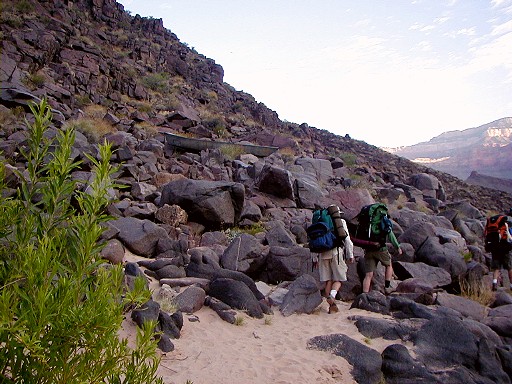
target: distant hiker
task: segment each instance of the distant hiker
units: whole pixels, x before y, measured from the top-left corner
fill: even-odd
[[[363,280],[363,293],[369,293],[374,273],[377,268],[379,261],[385,268],[385,287],[386,291],[390,289],[390,285],[393,272],[391,261],[391,257],[386,244],[389,241],[397,249],[399,254],[402,254],[402,250],[398,241],[392,230],[392,223],[388,215],[388,209],[386,205],[382,203],[375,203],[362,207],[357,217],[358,223],[356,231],[352,239],[355,245],[359,246],[364,249],[365,253],[364,258],[365,276]]]
[[[347,281],[347,273],[348,267],[345,261],[346,260],[350,263],[354,263],[353,244],[348,234],[348,230],[346,222],[341,217],[341,211],[336,205],[332,205],[325,209],[318,209],[313,214],[313,223],[308,229],[308,236],[310,236],[310,249],[313,253],[313,268],[319,267],[320,282],[325,283],[324,294],[329,305],[328,314],[339,312],[335,302],[336,296],[342,285],[342,282]],[[317,231],[315,229],[318,223],[325,223],[327,228],[334,234],[335,240],[331,243],[324,248],[334,247],[330,249],[323,249],[316,244],[314,236]]]
[[[496,215],[492,216],[487,219],[484,234],[484,246],[486,251],[491,253],[491,269],[493,272],[492,291],[497,291],[498,285],[498,280],[500,277],[501,269],[507,270],[509,278],[510,288],[512,291],[512,236],[511,232],[512,222],[512,217],[508,216],[508,215],[512,214],[512,209],[504,215]]]

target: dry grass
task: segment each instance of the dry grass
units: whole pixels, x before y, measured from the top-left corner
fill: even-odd
[[[83,109],[85,117],[93,119],[100,119],[104,117],[107,111],[106,107],[99,105],[95,104],[93,105],[89,105],[87,106]]]
[[[245,324],[245,320],[244,317],[240,316],[236,316],[235,319],[234,325],[238,326],[242,326]]]
[[[465,297],[486,306],[490,305],[494,299],[494,295],[489,284],[486,284],[483,280],[468,278],[470,279],[461,279],[459,283],[461,290],[461,296]]]
[[[105,120],[98,118],[84,118],[86,117],[70,121],[66,124],[66,128],[72,128],[80,132],[86,136],[92,143],[99,143],[102,137],[109,133],[115,132],[115,128]]]

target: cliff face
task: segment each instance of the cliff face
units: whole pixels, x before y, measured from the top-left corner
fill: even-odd
[[[500,119],[482,126],[461,131],[453,131],[442,134],[426,142],[407,147],[389,150],[394,154],[405,157],[414,161],[441,171],[449,173],[463,180],[469,177],[472,171],[497,178],[512,179],[512,169],[511,165],[512,159],[512,117]]]
[[[115,0],[27,0],[21,1],[5,0],[1,4],[0,107],[13,109],[27,106],[28,101],[46,96],[55,112],[54,116],[60,124],[84,115],[89,107],[100,107],[107,111],[103,119],[116,124],[117,129],[142,137],[150,132],[177,132],[195,136],[276,146],[280,148],[283,156],[305,156],[330,159],[337,158],[355,164],[357,176],[370,184],[402,180],[421,172],[433,174],[441,181],[450,200],[469,199],[479,208],[502,210],[512,206],[512,197],[504,193],[464,183],[451,175],[409,161],[407,151],[397,152],[401,157],[390,154],[368,144],[302,124],[281,121],[276,113],[246,93],[238,91],[223,81],[223,70],[221,66],[180,42],[177,36],[163,27],[162,20],[129,15]],[[501,134],[512,127],[511,118],[503,119],[484,129],[480,127],[463,133],[468,136],[463,140],[458,138],[458,133],[448,133],[429,146],[431,157],[437,156],[440,147],[448,148],[448,142],[483,143],[486,137],[488,143],[503,143]],[[459,149],[467,161],[481,164],[498,156],[488,156],[484,150],[504,149],[493,144],[469,155],[464,146]],[[492,167],[510,172],[510,155],[493,163]],[[0,140],[7,140],[21,120],[0,131]]]

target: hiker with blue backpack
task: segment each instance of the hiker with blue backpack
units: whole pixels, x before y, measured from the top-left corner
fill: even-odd
[[[309,241],[308,243],[310,250],[313,254],[313,268],[319,268],[319,274],[320,282],[325,284],[324,291],[324,295],[329,305],[328,312],[330,314],[338,312],[338,308],[335,301],[343,282],[347,280],[347,273],[348,267],[345,261],[346,260],[350,263],[354,263],[353,245],[348,233],[347,223],[341,217],[341,211],[337,205],[330,205],[328,208],[318,209],[313,212],[312,225],[307,228]]]
[[[377,268],[379,261],[385,268],[385,290],[386,294],[390,288],[393,271],[391,263],[391,255],[388,250],[386,242],[390,242],[397,250],[401,256],[402,250],[398,241],[392,230],[392,223],[388,214],[388,209],[386,205],[382,203],[375,203],[362,207],[357,217],[358,223],[356,231],[352,239],[355,245],[364,249],[364,259],[365,275],[362,284],[362,289],[363,293],[369,293],[374,274]]]

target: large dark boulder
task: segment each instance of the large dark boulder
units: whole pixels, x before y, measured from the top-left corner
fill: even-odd
[[[312,267],[311,254],[309,250],[300,246],[288,247],[289,248],[273,246],[274,247],[270,247],[267,259],[266,271],[262,275],[262,280],[272,284],[276,284],[285,281],[292,281],[303,274],[312,273]]]
[[[353,366],[351,373],[356,381],[361,384],[375,384],[382,383],[383,377],[381,370],[382,362],[381,355],[375,350],[366,346],[344,334],[330,334],[332,335],[317,336],[310,339],[307,344],[307,348],[312,349],[330,352],[335,355],[345,358]]]
[[[438,237],[428,237],[418,250],[416,250],[416,260],[435,267],[439,267],[449,272],[453,280],[455,280],[466,272],[467,268],[465,261],[458,246],[450,242],[442,244]]]
[[[265,263],[268,251],[268,247],[261,244],[261,242],[252,235],[243,233],[232,240],[232,241],[225,250],[220,259],[220,263],[223,268],[235,271],[239,271],[251,276],[259,272],[263,267]]]
[[[263,168],[258,176],[256,183],[260,192],[266,193],[277,197],[294,201],[295,200],[292,176],[290,172],[284,169],[267,164]]]
[[[169,236],[166,230],[160,227],[151,221],[147,220],[142,220],[131,217],[124,217],[109,222],[110,225],[116,228],[119,232],[117,236],[120,241],[132,252],[137,255],[150,258],[155,256],[157,244],[163,238],[168,238]]]
[[[212,280],[216,278],[227,278],[237,280],[243,282],[251,291],[258,300],[263,300],[264,296],[257,288],[253,279],[243,273],[222,268],[215,259],[206,255],[196,254],[191,256],[190,262],[186,267],[187,276],[207,279]]]
[[[479,321],[483,321],[487,315],[487,308],[484,306],[474,301],[461,296],[451,294],[444,292],[439,292],[436,300],[436,304],[446,307],[450,308],[458,312],[463,316]]]
[[[400,320],[392,319],[376,318],[365,316],[353,316],[349,319],[355,320],[355,324],[361,334],[371,339],[377,338],[381,337],[386,340],[401,340],[405,342],[411,340],[411,335],[420,329],[420,327],[428,320],[415,318],[409,319],[404,319]]]
[[[382,372],[383,372],[386,384],[406,384],[427,383],[429,384],[436,383],[442,384],[429,370],[425,365],[413,359],[405,346],[400,344],[394,344],[387,347],[382,354]]]
[[[449,285],[452,281],[450,274],[445,270],[441,268],[431,266],[421,262],[411,263],[396,261],[393,264],[393,270],[399,280],[405,280],[409,278],[421,278],[427,281],[435,288]]]
[[[169,182],[163,187],[160,202],[160,206],[167,204],[172,205],[177,204],[187,212],[189,220],[197,222],[213,229],[235,225],[239,220],[244,205],[245,191],[243,184],[231,182],[183,179]]]
[[[267,226],[267,230],[265,234],[265,239],[269,246],[290,247],[296,245],[296,241],[294,236],[292,234],[286,227],[284,223],[280,220],[275,220],[268,223]]]
[[[495,382],[506,383],[510,382],[507,376],[501,367],[501,363],[496,355],[484,338],[479,338],[472,333],[461,320],[454,317],[447,316],[445,317],[435,317],[428,321],[413,337],[417,359],[429,367],[435,367],[439,370],[444,371],[443,375],[450,378],[447,382],[456,382],[453,375],[465,375],[464,369],[471,371],[471,376],[481,377],[467,382]],[[461,367],[462,371],[452,372],[454,367]]]
[[[512,304],[507,304],[494,308],[490,310],[487,317],[484,322],[499,335],[503,337],[512,338]]]
[[[309,275],[302,275],[291,283],[280,307],[280,311],[284,316],[288,316],[294,313],[304,313],[311,314],[322,302],[322,297],[315,279]]]
[[[246,311],[250,317],[263,318],[263,312],[259,302],[250,289],[245,284],[240,281],[227,278],[215,278],[210,283],[208,294],[233,308]]]
[[[389,299],[385,295],[378,291],[373,290],[367,293],[363,293],[357,296],[353,302],[350,308],[355,308],[362,309],[373,312],[384,314],[389,314],[390,312]]]

